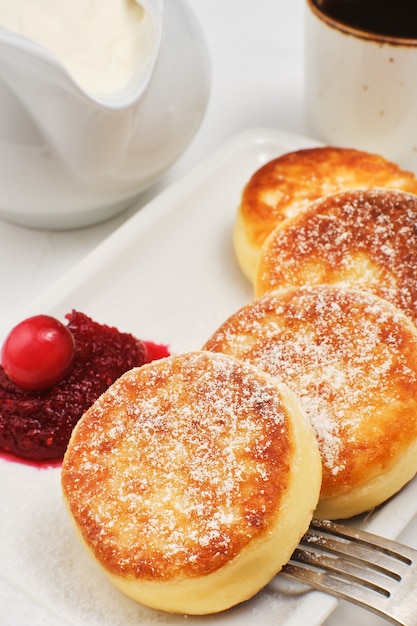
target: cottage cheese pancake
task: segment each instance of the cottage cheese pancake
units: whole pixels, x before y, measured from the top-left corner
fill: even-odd
[[[234,237],[234,245],[238,261],[247,277],[253,282],[255,278],[256,267],[262,245],[267,237],[277,225],[301,212],[312,201],[323,196],[345,190],[357,188],[372,188],[379,187],[397,189],[417,193],[417,180],[413,173],[402,170],[395,164],[378,155],[347,148],[324,146],[287,153],[267,163],[253,174],[243,191],[235,222]]]
[[[124,375],[88,410],[75,429],[64,460],[62,475],[63,493],[70,512],[84,542],[115,585],[138,601],[155,608],[172,612],[202,614],[220,611],[250,597],[266,584],[289,558],[309,524],[319,496],[321,477],[321,462],[312,427],[298,400],[285,385],[256,367],[228,356],[206,352],[196,352],[169,357],[135,369]]]
[[[205,349],[228,354],[260,367],[270,374],[281,378],[298,396],[314,427],[323,463],[323,480],[319,504],[314,517],[334,519],[360,514],[380,504],[399,490],[414,476],[417,470],[417,330],[408,318],[396,307],[370,293],[349,291],[326,285],[312,287],[302,287],[279,293],[270,293],[245,306],[229,318],[206,343]]]
[[[316,200],[304,213],[278,226],[265,242],[259,262],[255,288],[256,295],[260,296],[269,291],[284,289],[292,286],[323,283],[368,290],[393,302],[417,323],[417,196],[403,192],[383,189],[342,192]]]

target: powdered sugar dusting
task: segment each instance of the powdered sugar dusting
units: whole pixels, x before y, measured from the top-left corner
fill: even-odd
[[[270,291],[296,285],[328,283],[345,287],[367,289],[399,306],[416,322],[417,318],[417,196],[399,191],[383,189],[368,189],[343,192],[314,201],[304,214],[284,223],[274,231],[261,253],[260,271],[257,281],[257,295]]]
[[[289,152],[269,161],[260,168],[256,170],[244,188],[240,210],[248,233],[252,234],[256,245],[260,248],[266,237],[276,225],[299,214],[314,200],[323,196],[349,189],[379,187],[405,190],[413,193],[417,193],[417,181],[413,173],[402,170],[395,164],[378,155],[352,149],[329,146],[322,146]]]
[[[299,397],[315,428],[324,465],[324,483],[337,475],[350,472],[348,448],[360,455],[364,425],[373,423],[379,428],[384,419],[385,405],[407,403],[409,399],[417,401],[417,340],[414,328],[401,312],[385,301],[370,294],[348,291],[327,286],[297,288],[281,294],[272,293],[249,304],[227,320],[206,344],[207,349],[224,352],[256,364],[269,373],[281,377]],[[410,415],[409,428],[415,428],[416,415]]]
[[[64,492],[68,493],[74,518],[81,522],[100,559],[119,573],[133,572],[146,578],[166,578],[180,574],[185,567],[194,575],[213,571],[236,555],[244,545],[263,532],[280,506],[291,447],[289,440],[287,415],[275,383],[250,366],[225,356],[206,353],[194,353],[170,358],[128,373],[102,396],[78,426],[71,454],[63,469]]]

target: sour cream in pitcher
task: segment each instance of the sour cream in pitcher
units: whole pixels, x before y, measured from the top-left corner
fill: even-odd
[[[78,84],[85,90],[97,96],[107,96],[123,89],[129,82],[146,56],[155,31],[151,16],[134,0],[35,0],[0,0],[0,26],[30,39],[45,47],[61,61]]]

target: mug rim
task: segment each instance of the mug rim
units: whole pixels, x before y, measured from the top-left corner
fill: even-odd
[[[413,47],[411,48],[417,47],[417,38],[410,38],[391,36],[374,33],[358,28],[356,28],[326,14],[318,5],[316,0],[306,0],[309,7],[312,12],[319,19],[324,22],[329,26],[334,29],[357,38],[380,44],[385,44],[394,46]]]

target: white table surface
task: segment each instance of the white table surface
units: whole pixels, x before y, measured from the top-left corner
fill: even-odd
[[[3,319],[15,314],[78,262],[131,215],[160,191],[206,157],[216,146],[245,129],[260,126],[273,127],[303,134],[303,30],[304,0],[260,0],[256,2],[243,0],[189,0],[205,31],[211,55],[212,69],[212,89],[210,102],[203,124],[185,154],[161,181],[141,196],[134,206],[121,215],[105,223],[81,230],[62,232],[26,229],[0,220],[0,315]],[[362,626],[388,623],[355,607],[342,605],[325,622],[326,626],[345,626],[353,624],[355,617]],[[407,528],[401,537],[405,541],[417,547],[417,517]]]

